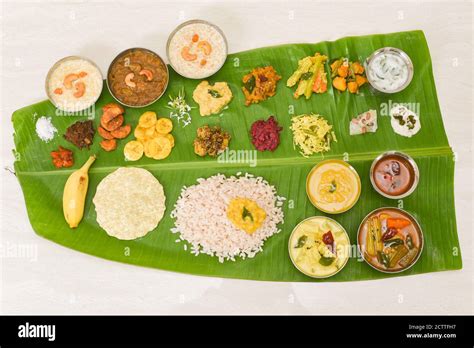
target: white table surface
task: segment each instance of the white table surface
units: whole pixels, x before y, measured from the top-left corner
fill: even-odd
[[[12,165],[13,131],[10,118],[14,110],[44,99],[44,77],[51,65],[61,57],[76,54],[87,56],[96,61],[104,72],[117,52],[132,46],[149,47],[165,57],[165,42],[170,31],[185,19],[200,18],[214,22],[225,31],[232,52],[270,45],[295,42],[315,42],[348,36],[418,29],[424,30],[430,47],[439,101],[450,143],[457,155],[455,190],[458,230],[465,267],[461,270],[373,281],[338,283],[280,283],[234,280],[186,275],[138,267],[109,261],[73,251],[39,237],[33,231],[28,220],[23,197],[18,181],[7,171],[1,169],[1,265],[0,312],[10,314],[320,314],[402,314],[473,313],[473,232],[472,99],[473,93],[472,70],[472,2],[354,2],[268,2],[258,1],[217,2],[95,1],[53,2],[39,0],[2,3],[1,140],[1,168]],[[31,254],[15,256],[5,251],[17,247],[30,248]]]

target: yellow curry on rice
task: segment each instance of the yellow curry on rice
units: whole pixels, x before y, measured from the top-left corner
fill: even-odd
[[[245,198],[236,198],[231,200],[227,208],[227,216],[229,220],[233,223],[235,227],[244,231],[248,234],[253,234],[257,229],[261,227],[266,217],[266,213],[255,201]]]

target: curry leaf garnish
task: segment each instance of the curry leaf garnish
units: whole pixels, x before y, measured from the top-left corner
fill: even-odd
[[[392,116],[397,120],[398,120],[398,121],[401,126],[405,125],[406,122],[405,121],[403,118],[403,116],[399,115],[394,115],[396,116]]]
[[[330,185],[329,192],[331,193],[335,192],[337,188],[337,184],[336,184],[335,180],[332,180],[331,184]]]
[[[244,221],[247,217],[251,217],[250,218],[253,223],[254,220],[252,215],[250,211],[245,207],[243,207],[242,218]]]
[[[300,237],[299,237],[296,245],[295,248],[300,248],[304,246],[306,242],[307,238],[307,237],[308,236],[304,235]]]
[[[255,81],[255,77],[252,75],[244,84],[244,88],[250,93],[252,92],[255,87],[256,82]]]
[[[328,266],[332,264],[334,262],[335,258],[336,257],[327,257],[321,256],[319,263],[323,266]]]
[[[213,98],[221,98],[222,96],[218,91],[211,89],[209,89],[208,92]]]
[[[302,74],[300,79],[302,80],[306,80],[310,79],[313,75],[313,73],[311,72],[307,72]]]

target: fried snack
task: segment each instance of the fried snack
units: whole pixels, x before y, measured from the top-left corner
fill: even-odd
[[[202,157],[208,155],[214,157],[221,153],[228,147],[231,137],[228,133],[224,131],[218,126],[210,127],[207,125],[197,129],[197,137],[194,141],[194,150],[196,154]]]

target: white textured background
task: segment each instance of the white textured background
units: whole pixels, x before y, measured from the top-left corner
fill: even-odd
[[[17,1],[2,2],[1,17],[1,155],[1,266],[0,313],[90,314],[175,314],[190,313],[213,314],[261,313],[284,314],[396,314],[473,313],[473,232],[472,99],[473,95],[472,62],[473,42],[472,1],[417,2],[361,1],[338,2],[218,1],[193,2],[123,1]],[[22,193],[15,177],[2,168],[14,162],[11,152],[13,147],[11,115],[14,110],[44,99],[44,78],[51,65],[64,56],[76,54],[91,57],[104,71],[117,52],[132,46],[148,47],[165,57],[165,44],[170,31],[184,20],[192,18],[207,19],[219,25],[225,32],[232,52],[281,43],[332,40],[345,36],[392,32],[415,29],[424,29],[430,47],[439,99],[449,140],[458,156],[455,185],[458,229],[465,267],[460,271],[444,272],[375,281],[339,283],[277,283],[231,280],[184,275],[137,267],[104,260],[69,250],[35,235],[28,221]],[[6,248],[31,247],[33,255],[20,257],[5,254]]]

